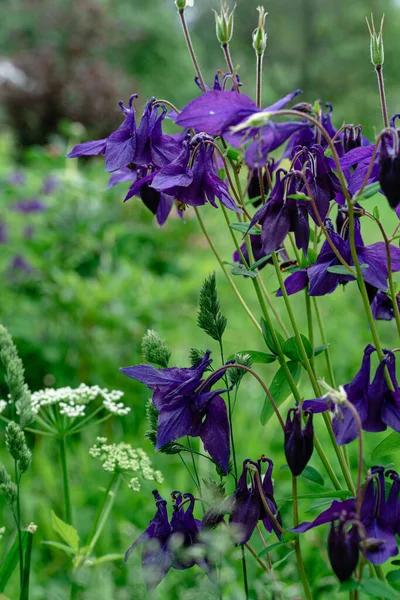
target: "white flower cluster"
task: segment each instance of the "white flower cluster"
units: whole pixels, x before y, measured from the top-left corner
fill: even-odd
[[[122,442],[118,444],[108,444],[106,437],[97,437],[97,443],[88,451],[91,456],[99,459],[103,466],[104,470],[111,472],[118,471],[123,471],[131,473],[136,473],[146,480],[150,481],[154,481],[160,484],[164,481],[161,472],[152,468],[150,457],[140,448],[135,449],[129,444]],[[131,478],[128,486],[134,491],[140,491],[140,479],[136,476]]]
[[[74,389],[68,386],[56,389],[52,388],[48,388],[32,393],[32,410],[36,415],[44,407],[56,404],[60,407],[60,413],[72,418],[85,416],[86,407],[89,403],[101,397],[104,408],[110,413],[122,416],[130,413],[130,408],[125,406],[120,400],[124,394],[123,391],[103,389],[98,386],[88,386],[82,383],[79,387]]]

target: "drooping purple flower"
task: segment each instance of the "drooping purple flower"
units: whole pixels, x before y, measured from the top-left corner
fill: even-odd
[[[375,565],[380,565],[390,558],[398,554],[398,546],[396,538],[399,528],[400,502],[399,498],[400,488],[400,478],[395,471],[390,470],[384,473],[384,467],[373,467],[362,494],[362,500],[358,515],[356,508],[356,498],[350,498],[341,502],[335,500],[329,508],[324,511],[312,522],[303,522],[291,531],[303,533],[315,527],[329,522],[333,523],[338,519],[342,519],[344,525],[353,524],[357,526],[358,540],[367,559]],[[339,578],[346,574],[346,564],[341,560],[340,553],[348,553],[348,559],[355,563],[355,532],[351,530],[351,536],[343,538],[343,530],[333,528],[334,532],[330,541],[331,545],[329,552],[333,559],[332,565]],[[392,480],[391,487],[387,495],[385,489],[385,475]]]
[[[271,256],[266,254],[263,248],[262,240],[261,239],[261,235],[256,235],[250,234],[250,240],[253,256],[255,262],[259,261],[264,258],[267,259],[257,268],[261,269],[268,264],[272,264],[273,262]],[[249,262],[249,257],[248,253],[247,244],[243,243],[240,248],[242,254],[244,258],[247,263]],[[241,257],[238,251],[236,250],[233,255],[233,261],[235,262],[242,263]],[[269,258],[265,257],[269,256]]]
[[[299,408],[292,408],[288,411],[284,434],[284,449],[287,462],[293,476],[297,476],[301,474],[311,458],[314,448],[313,410],[303,410]],[[308,417],[306,425],[302,429],[302,413]]]
[[[332,519],[330,532],[328,538],[328,555],[333,570],[340,582],[346,581],[356,569],[358,563],[360,548],[360,538],[357,526],[352,523],[352,519],[344,510],[339,516],[337,525]]]
[[[109,189],[120,183],[128,182],[132,184],[136,181],[138,177],[138,173],[141,170],[133,170],[127,167],[114,171],[111,175],[106,189]]]
[[[295,233],[296,245],[307,253],[309,241],[309,229],[307,208],[297,203],[295,199],[285,198],[285,183],[287,175],[283,169],[279,169],[276,174],[276,182],[268,200],[265,205],[260,208],[253,217],[251,222],[249,228],[258,223],[262,226],[261,240],[265,254],[270,254],[280,248],[288,233],[292,231]]]
[[[233,77],[230,72],[222,73],[224,71],[218,70],[215,75],[213,83],[213,87],[211,88],[207,85],[204,86],[207,93],[213,90],[224,91],[227,84],[231,83],[231,91],[234,91],[235,87],[233,81]],[[199,78],[195,76],[195,82],[199,89],[203,91]],[[238,75],[234,74],[238,86],[241,86],[242,84]]]
[[[355,126],[349,125],[343,128],[343,146],[345,154],[354,149],[363,146],[362,133],[362,125]]]
[[[179,152],[180,148],[179,142],[172,137],[162,134],[161,124],[166,114],[165,107],[159,116],[158,112],[158,106],[154,105],[154,98],[150,98],[145,107],[139,126],[136,126],[136,116],[132,101],[138,96],[133,94],[129,100],[128,109],[121,101],[119,104],[125,119],[118,129],[102,140],[96,140],[77,145],[66,157],[71,158],[104,154],[106,162],[106,171],[111,172],[130,166],[146,166],[153,163],[156,167],[161,167],[174,159]]]
[[[309,295],[320,296],[331,293],[339,286],[355,279],[351,274],[330,272],[330,267],[342,265],[327,241],[325,241],[315,263],[305,269],[295,272],[286,279],[285,285],[288,295],[293,294],[305,288],[309,282]],[[387,290],[388,286],[388,273],[386,248],[384,242],[378,242],[366,247],[360,233],[360,224],[357,218],[355,224],[355,234],[356,248],[359,261],[362,266],[363,279],[372,286],[378,289]],[[330,235],[332,241],[343,258],[350,266],[354,265],[348,236],[343,237],[334,231],[331,223],[328,219],[325,224]],[[400,271],[400,249],[392,244],[390,248],[392,260],[392,272]],[[279,290],[276,295],[280,297],[283,293]]]
[[[268,124],[262,127],[257,134],[254,140],[246,150],[244,159],[247,165],[251,168],[259,168],[265,165],[271,152],[283,145],[291,136],[300,130],[306,130],[310,128],[309,122],[290,122],[276,123],[271,120]],[[250,130],[245,135],[242,141],[247,141],[248,138],[253,137],[256,133]]]
[[[201,131],[213,136],[221,136],[232,127],[240,123],[252,115],[259,112],[268,112],[282,109],[288,102],[301,92],[301,90],[297,90],[281,99],[274,104],[261,111],[255,102],[249,96],[232,91],[221,91],[215,90],[206,93],[192,101],[184,107],[176,119],[176,123],[180,126],[186,129],[192,128],[198,131]]]
[[[15,203],[10,207],[16,212],[25,213],[25,214],[38,212],[42,212],[46,210],[46,206],[40,199],[34,198],[30,198],[28,199],[24,199]]]
[[[158,418],[157,449],[172,441],[187,435],[201,438],[205,448],[215,462],[227,473],[230,453],[230,432],[225,403],[219,394],[226,390],[217,390],[211,391],[211,387],[222,377],[222,372],[210,379],[200,392],[196,392],[201,384],[204,373],[211,363],[210,352],[208,350],[202,360],[192,368],[166,368],[158,371],[154,366],[144,364],[120,369],[126,375],[143,383],[153,391],[153,404],[159,413]]]
[[[400,202],[400,141],[398,133],[396,143],[394,146],[392,136],[388,133],[384,133],[381,138],[379,161],[380,170],[379,177],[381,188],[387,199],[391,208],[396,209]]]
[[[361,367],[353,380],[344,387],[348,399],[356,409],[360,417],[363,431],[377,432],[386,430],[388,426],[395,430],[400,432],[400,389],[396,377],[396,358],[393,352],[385,350],[383,359],[377,367],[374,378],[371,383],[371,356],[375,349],[371,344],[365,348]],[[345,406],[338,406],[334,411],[333,428],[337,442],[341,445],[349,443],[358,437],[358,433],[355,421],[351,411]],[[315,412],[322,412],[333,407],[328,394],[327,397],[314,400],[306,400],[303,404],[304,409],[311,409]],[[386,368],[392,382],[394,391],[390,390],[385,375]]]
[[[158,191],[172,196],[183,205],[197,206],[204,205],[208,201],[217,209],[215,198],[219,199],[226,207],[236,212],[241,212],[232,199],[225,183],[218,177],[213,160],[214,149],[210,144],[207,148],[204,141],[201,137],[196,141],[192,140],[192,145],[185,141],[180,155],[172,162],[156,173],[150,186]],[[191,158],[192,164],[188,166]],[[194,151],[191,152],[191,145]]]
[[[371,305],[372,311],[373,316],[375,320],[382,320],[389,321],[394,319],[394,308],[392,299],[388,295],[388,293],[383,291],[379,290],[374,297]],[[396,301],[400,310],[400,298],[399,293],[396,297]]]
[[[152,183],[156,174],[155,172],[151,171],[146,175],[142,176],[142,171],[145,173],[144,170],[138,170],[135,177],[134,182],[131,186],[124,200],[124,202],[135,196],[140,197],[147,208],[155,215],[160,226],[164,224],[168,217],[172,208],[174,202],[174,198],[151,187],[151,183]]]
[[[268,532],[274,531],[280,540],[281,532],[269,515],[264,506],[254,475],[250,477],[249,472],[249,465],[258,471],[261,481],[264,499],[276,520],[281,524],[281,518],[274,497],[274,492],[272,480],[273,463],[270,459],[263,457],[256,462],[246,459],[243,463],[242,472],[238,480],[234,493],[217,508],[213,507],[206,512],[203,517],[203,528],[216,527],[222,520],[224,515],[229,513],[229,523],[231,524],[237,545],[243,545],[249,540],[260,520],[262,520],[265,527]],[[265,461],[269,464],[266,473],[262,476],[262,465]],[[250,478],[250,485],[247,483]]]
[[[190,494],[183,494],[183,498],[189,498],[189,503],[186,509],[180,506],[182,502],[182,493],[173,491],[172,497],[174,501],[173,514],[170,522],[168,518],[167,503],[159,494],[157,490],[153,490],[157,510],[155,516],[150,522],[147,528],[128,549],[125,555],[125,563],[134,549],[140,545],[144,545],[142,557],[143,574],[148,592],[152,592],[167,574],[171,567],[180,570],[190,568],[197,564],[210,576],[212,572],[212,566],[206,558],[202,556],[204,552],[204,545],[199,538],[201,527],[201,522],[193,517],[194,497]],[[201,548],[203,552],[192,552]]]

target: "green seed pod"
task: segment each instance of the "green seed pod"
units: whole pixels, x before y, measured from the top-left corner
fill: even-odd
[[[382,16],[379,33],[376,32],[375,26],[372,14],[371,15],[371,25],[367,18],[366,20],[370,35],[370,50],[371,60],[372,64],[376,67],[381,67],[384,62],[383,30],[384,16]]]
[[[175,0],[175,5],[177,6],[178,10],[183,10],[187,7],[192,7],[193,5],[194,0]]]
[[[221,7],[221,12],[219,15],[215,10],[216,28],[216,34],[218,39],[222,46],[228,45],[231,39],[233,34],[234,18],[234,12],[236,4],[230,14],[227,4],[223,4]]]
[[[265,19],[268,13],[266,13],[264,7],[259,6],[257,9],[259,13],[259,17],[258,26],[254,31],[252,36],[253,40],[253,47],[255,51],[256,55],[262,56],[265,51],[267,43],[267,34],[264,28],[265,23]]]

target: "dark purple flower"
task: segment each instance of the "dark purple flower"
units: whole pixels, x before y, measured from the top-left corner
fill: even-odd
[[[136,128],[136,119],[133,101],[138,95],[132,95],[127,109],[121,101],[119,104],[125,119],[118,129],[107,138],[100,140],[96,140],[77,145],[67,156],[69,158],[104,154],[106,161],[106,170],[112,172],[132,165],[137,166],[145,166],[152,164],[158,167],[162,167],[175,158],[180,150],[180,143],[171,136],[162,135],[161,124],[166,114],[165,107],[159,116],[158,112],[158,106],[154,105],[154,98],[150,98],[145,107],[140,124]]]
[[[285,186],[287,175],[283,169],[279,169],[276,174],[276,181],[274,187],[266,204],[259,209],[254,216],[249,226],[249,228],[259,222],[262,227],[261,239],[265,254],[270,254],[280,248],[289,231],[294,231],[297,247],[302,248],[306,254],[309,242],[309,228],[307,208],[300,204],[296,200],[289,198],[285,198]]]
[[[132,184],[136,181],[138,177],[138,170],[133,170],[127,167],[123,168],[113,172],[110,177],[107,187],[109,189],[120,183],[128,182]]]
[[[155,176],[154,172],[150,171],[147,175],[141,176],[141,170],[138,170],[134,182],[131,186],[124,200],[124,202],[135,196],[140,197],[147,208],[155,215],[160,226],[164,224],[168,217],[172,208],[174,202],[174,198],[151,187],[153,181]]]
[[[208,350],[202,360],[192,368],[166,368],[158,371],[154,366],[144,364],[120,369],[124,374],[143,383],[153,391],[153,403],[159,414],[158,418],[157,449],[172,441],[187,435],[201,438],[205,448],[216,463],[227,473],[230,453],[230,432],[225,403],[219,394],[226,390],[217,390],[211,391],[211,387],[222,377],[222,373],[211,379],[201,391],[197,393],[197,388],[201,385],[204,373],[211,363],[210,352]]]
[[[355,126],[349,125],[344,128],[343,133],[343,146],[345,154],[354,149],[363,146],[362,133],[362,125]]]
[[[380,565],[390,558],[398,554],[398,547],[396,537],[399,531],[400,502],[399,498],[400,486],[400,479],[396,472],[389,470],[385,475],[392,480],[391,487],[387,495],[385,490],[384,467],[373,467],[362,494],[362,502],[358,515],[356,511],[356,501],[354,497],[341,502],[335,500],[329,508],[322,512],[313,522],[303,522],[291,531],[303,533],[315,527],[329,522],[334,523],[337,519],[342,520],[343,528],[332,528],[328,544],[330,544],[329,553],[333,567],[339,579],[346,574],[346,562],[341,560],[340,553],[346,554],[349,561],[354,565],[355,559],[355,531],[351,528],[346,537],[344,527],[350,524],[355,525],[358,536],[358,541],[361,545],[367,559],[376,565]]]
[[[251,168],[258,168],[262,167],[266,164],[269,154],[287,141],[292,135],[301,130],[306,130],[310,128],[309,122],[290,122],[277,123],[271,121],[260,129],[257,136],[246,150],[244,159],[247,165]],[[254,137],[254,132],[250,131],[242,141],[246,141],[250,137]]]
[[[186,510],[179,505],[183,502],[181,492],[173,492],[172,496],[174,500],[174,511],[170,522],[168,518],[167,503],[159,494],[157,490],[153,490],[153,494],[155,498],[157,510],[155,516],[150,522],[147,528],[129,548],[125,555],[125,563],[132,552],[139,545],[144,544],[142,559],[143,573],[147,589],[150,594],[167,574],[171,567],[179,570],[190,568],[196,564],[205,570],[207,574],[211,574],[212,568],[206,558],[203,558],[199,552],[191,552],[192,548],[196,550],[204,546],[199,537],[202,522],[193,517],[194,498],[190,493],[182,496],[190,500]]]
[[[254,235],[250,234],[250,240],[254,261],[256,262],[264,258],[269,257],[266,261],[257,268],[261,269],[267,264],[272,264],[272,257],[264,252],[261,235]],[[244,258],[247,263],[249,262],[249,257],[248,253],[247,244],[243,243],[240,248]],[[241,257],[238,251],[235,251],[233,255],[233,261],[235,262],[242,263]]]
[[[26,274],[31,274],[34,270],[32,266],[24,257],[20,255],[16,255],[12,260],[11,262],[10,269],[12,272],[18,272]]]
[[[385,350],[383,359],[377,367],[374,378],[371,383],[371,355],[375,350],[374,346],[368,345],[365,349],[361,367],[359,371],[351,382],[344,386],[347,398],[354,406],[359,414],[363,430],[373,432],[385,431],[388,426],[395,430],[400,432],[400,389],[396,377],[396,361],[394,352]],[[339,446],[349,443],[358,437],[358,431],[351,411],[345,406],[337,406],[334,411],[333,429]],[[315,412],[322,412],[333,407],[328,394],[327,397],[314,400],[308,400],[303,403],[304,409],[311,409]],[[393,384],[394,391],[389,389],[385,376],[386,368]]]
[[[281,523],[280,515],[273,495],[274,491],[272,480],[273,463],[270,459],[263,457],[257,462],[247,459],[243,462],[243,468],[233,495],[226,500],[217,509],[213,508],[206,512],[203,518],[203,528],[214,527],[220,523],[226,513],[230,513],[229,521],[233,528],[237,545],[243,545],[249,540],[259,521],[262,520],[265,527],[268,532],[274,531],[280,540],[281,533],[266,511],[256,482],[254,474],[250,477],[249,469],[250,465],[258,471],[262,484],[263,496],[271,512],[277,521]],[[266,473],[262,477],[261,465],[265,462],[269,463]],[[250,478],[250,487],[247,483]]]
[[[356,568],[358,563],[360,547],[360,538],[357,526],[352,523],[352,519],[344,510],[339,516],[337,525],[332,519],[330,532],[328,538],[328,553],[330,562],[333,570],[340,582],[347,580],[352,574]]]
[[[247,188],[247,193],[249,200],[254,200],[251,204],[255,207],[261,206],[262,202],[259,175],[259,169],[254,169],[249,172],[249,176]],[[262,177],[263,183],[263,188],[265,196],[267,196],[269,191],[269,187],[268,178],[265,172]],[[269,171],[271,175],[274,168],[274,163],[272,160],[272,165],[268,165]]]
[[[400,202],[400,144],[399,133],[397,136],[395,147],[393,147],[393,137],[388,133],[384,133],[381,138],[381,142],[379,158],[379,163],[380,169],[379,180],[381,188],[387,199],[391,208],[396,209]]]
[[[355,279],[351,274],[330,272],[330,267],[342,265],[327,241],[325,241],[315,263],[305,269],[295,272],[286,279],[285,285],[288,295],[293,294],[303,289],[309,284],[309,295],[320,296],[332,293],[340,283],[344,284]],[[386,248],[384,242],[378,242],[366,247],[361,237],[359,219],[355,220],[355,237],[357,254],[361,265],[369,265],[362,268],[363,277],[366,282],[378,289],[387,290],[388,285],[387,281],[388,276]],[[350,266],[354,265],[351,252],[349,239],[344,238],[334,231],[332,226],[328,220],[326,223],[331,239],[339,252]],[[392,244],[390,248],[392,260],[392,272],[400,271],[400,249]],[[280,297],[283,293],[279,290],[276,295]]]
[[[47,209],[43,202],[40,199],[32,198],[30,199],[24,199],[19,201],[12,205],[12,210],[22,213],[29,213],[42,212]]]
[[[394,308],[392,299],[388,295],[388,293],[383,291],[379,290],[374,297],[371,306],[374,319],[379,320],[391,321],[394,317]],[[399,293],[396,297],[397,304],[400,310],[400,298]]]
[[[207,147],[202,137],[197,145],[184,142],[180,155],[172,162],[156,173],[150,186],[158,191],[172,196],[183,205],[197,206],[204,205],[208,201],[217,209],[215,197],[219,199],[226,207],[236,212],[241,212],[232,199],[225,183],[218,177],[213,160],[214,149],[211,145]],[[192,163],[189,167],[189,159],[192,159]],[[191,150],[191,144],[193,148],[193,154]]]
[[[182,127],[187,129],[192,128],[214,136],[221,136],[232,127],[238,124],[254,114],[261,111],[255,102],[249,96],[232,91],[222,91],[214,90],[200,96],[186,105],[176,119],[176,123]],[[260,112],[265,112],[280,110],[291,100],[302,91],[297,90]]]
[[[220,70],[216,72],[213,83],[213,87],[212,90],[209,86],[205,85],[206,92],[209,92],[213,90],[224,91],[227,84],[231,83],[231,91],[234,91],[235,87],[233,81],[233,75],[229,72],[224,73]],[[203,91],[199,78],[195,76],[195,82],[198,87]],[[236,73],[235,78],[236,76],[237,85],[241,86],[242,84],[240,81],[239,77]],[[220,77],[223,79],[220,82]]]
[[[314,444],[313,414],[312,410],[303,410],[299,408],[292,408],[288,411],[284,434],[284,449],[287,462],[293,476],[297,476],[301,474],[311,458],[313,452]],[[302,430],[302,414],[308,416],[307,422]]]

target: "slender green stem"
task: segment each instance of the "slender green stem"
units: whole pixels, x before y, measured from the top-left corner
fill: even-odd
[[[115,501],[118,489],[121,479],[119,472],[114,472],[111,481],[111,485],[108,486],[96,519],[96,527],[94,532],[89,539],[89,540],[85,554],[85,558],[89,557],[93,550],[100,536],[107,521],[112,508]]]
[[[389,125],[387,106],[385,93],[383,73],[382,65],[377,65],[375,70],[376,70],[377,77],[380,96],[381,105],[383,122],[384,123],[384,127],[388,127]]]
[[[246,600],[250,599],[249,598],[249,592],[248,581],[247,570],[246,559],[245,555],[244,548],[245,547],[241,546],[242,565],[243,575],[243,583],[245,592]]]
[[[301,552],[300,541],[299,535],[295,540],[295,550],[297,559],[297,563],[300,577],[302,582],[303,589],[307,600],[312,600],[312,596],[308,582]],[[293,510],[294,524],[295,528],[299,523],[298,514],[297,483],[296,477],[292,477],[292,482]]]
[[[224,379],[226,387],[228,390],[227,394],[228,402],[228,418],[230,429],[230,437],[232,450],[232,454],[234,467],[234,474],[235,484],[237,484],[238,476],[237,462],[235,446],[234,437],[234,433],[232,415],[232,409],[231,396],[228,383],[227,372],[225,371]],[[219,340],[221,359],[222,365],[226,364],[225,363],[224,354],[222,340]],[[241,557],[245,560],[245,556]]]
[[[15,471],[15,482],[17,487],[16,502],[16,510],[15,517],[17,525],[17,530],[19,550],[19,564],[20,582],[21,592],[23,588],[24,563],[23,554],[21,523],[20,496],[20,476],[17,462],[15,459],[14,463]]]
[[[182,463],[186,469],[193,482],[195,487],[198,489],[198,484],[191,471],[185,460],[181,454],[180,452],[178,455]]]
[[[30,576],[31,562],[33,539],[34,533],[28,530],[27,544],[25,552],[24,568],[23,577],[23,583],[20,596],[20,600],[29,600],[29,586]]]
[[[67,463],[67,451],[66,436],[59,437],[59,444],[61,464],[63,479],[64,505],[64,516],[67,523],[72,525],[72,510],[71,505],[69,483]]]
[[[199,495],[202,496],[202,492],[200,479],[198,474],[194,453],[190,451],[193,468],[193,469],[197,482],[198,492],[199,490]],[[192,450],[192,445],[190,440],[190,436],[187,436],[187,442],[190,450]]]
[[[316,297],[313,297],[313,301],[315,313],[317,317],[318,326],[320,331],[321,339],[323,345],[327,345],[327,340],[324,326],[318,303]],[[324,351],[325,358],[329,377],[329,380],[332,387],[336,388],[335,378],[330,354],[329,345]]]
[[[206,87],[204,81],[196,55],[194,49],[191,39],[190,34],[188,29],[184,12],[184,9],[179,9],[178,12],[180,17],[185,38],[190,55],[198,78],[202,91],[206,93]]]
[[[228,44],[222,44],[222,47],[227,65],[229,70],[232,75],[232,79],[235,91],[236,92],[240,93],[240,91],[236,75],[234,71],[234,69],[230,53],[229,46]]]
[[[308,332],[308,337],[312,350],[313,348],[313,353],[310,359],[311,368],[314,370],[315,369],[314,360],[314,337],[313,324],[311,304],[311,299],[308,293],[308,285],[305,291],[305,301],[307,318]]]

